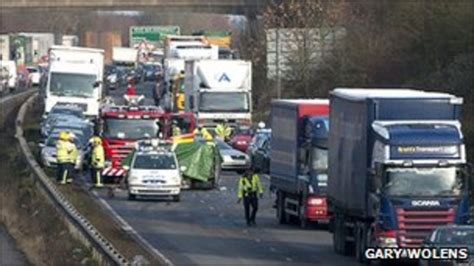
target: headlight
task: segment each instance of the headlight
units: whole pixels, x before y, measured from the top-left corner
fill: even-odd
[[[224,155],[222,156],[224,161],[228,161],[232,160],[232,157],[229,155]]]
[[[245,145],[249,142],[245,141],[237,141],[237,144],[240,145]]]

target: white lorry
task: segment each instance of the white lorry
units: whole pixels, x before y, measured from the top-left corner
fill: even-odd
[[[99,109],[102,98],[102,86],[104,62],[104,51],[100,49],[95,49],[78,47],[54,46],[49,51],[49,70],[45,96],[45,113],[49,113],[55,104],[74,104],[80,107],[84,110],[84,114],[89,117],[97,117],[99,114]]]
[[[229,126],[234,127],[247,126],[251,126],[252,102],[252,67],[251,62],[242,60],[187,60],[185,67],[185,110],[193,112],[197,117],[199,125],[208,128],[214,128],[219,123],[226,120]]]
[[[204,36],[167,36],[165,44],[165,56],[169,59],[173,58],[178,59],[219,59],[219,49],[217,45],[212,45],[208,44]]]
[[[41,58],[46,55],[47,55],[49,48],[53,46],[54,45],[55,37],[53,33],[20,33],[20,35],[33,38],[32,39],[32,62],[35,64],[41,63]]]
[[[1,34],[0,37],[0,60],[6,61],[10,59],[10,38],[8,34]]]
[[[115,65],[117,65],[127,67],[135,67],[137,62],[138,56],[138,50],[134,48],[122,47],[113,47],[112,54],[112,60]]]

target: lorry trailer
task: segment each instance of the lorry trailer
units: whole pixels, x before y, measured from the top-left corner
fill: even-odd
[[[302,100],[273,100],[271,107],[271,120],[272,132],[270,154],[270,167],[271,185],[275,190],[277,197],[276,201],[277,217],[281,224],[288,223],[295,218],[299,220],[302,227],[306,227],[309,222],[329,222],[329,217],[327,211],[326,199],[327,183],[327,150],[328,128],[329,100],[320,99]]]

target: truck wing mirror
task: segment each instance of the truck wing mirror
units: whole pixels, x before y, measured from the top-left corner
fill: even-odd
[[[98,88],[102,83],[102,81],[95,81],[93,84],[93,88]]]

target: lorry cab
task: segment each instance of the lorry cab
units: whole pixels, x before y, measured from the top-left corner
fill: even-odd
[[[380,202],[375,203],[381,206],[381,211],[376,220],[376,231],[384,235],[394,233],[397,237],[397,244],[402,247],[415,247],[421,244],[424,236],[438,225],[449,224],[465,224],[469,221],[468,186],[469,180],[462,134],[459,121],[378,121],[371,124],[377,136],[374,145],[372,166],[374,177],[372,184],[375,193],[380,195]],[[392,213],[394,219],[383,219],[382,217],[389,217]]]
[[[328,116],[306,116],[303,121],[304,127],[304,134],[302,138],[303,143],[301,152],[303,157],[300,159],[301,165],[301,173],[303,174],[304,178],[308,180],[308,186],[304,186],[300,189],[307,189],[307,194],[316,194],[323,195],[326,193],[327,183],[328,155],[328,143],[329,121]]]
[[[130,168],[128,174],[128,189],[129,199],[134,199],[138,196],[171,197],[175,201],[180,201],[180,196],[181,184],[182,178],[176,155],[169,147],[160,146],[158,140],[152,140],[139,142],[136,150],[131,161]]]

